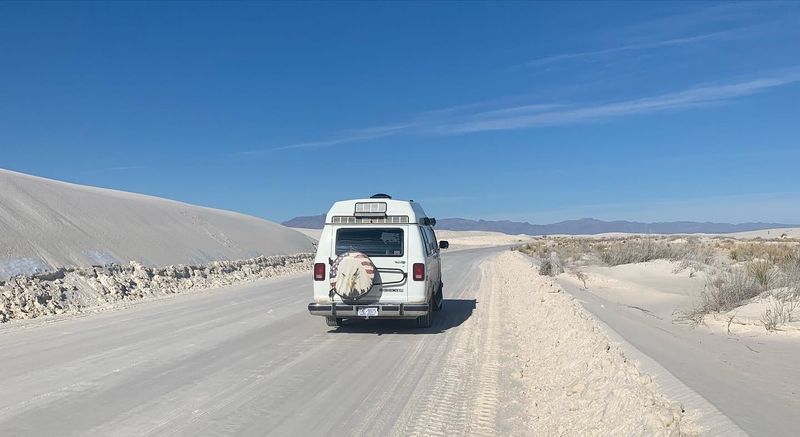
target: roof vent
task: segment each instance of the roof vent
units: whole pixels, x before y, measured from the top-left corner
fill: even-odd
[[[392,197],[390,195],[382,193],[378,193],[371,196],[369,197],[372,199],[392,199]]]

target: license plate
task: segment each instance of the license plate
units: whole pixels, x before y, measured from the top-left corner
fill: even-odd
[[[378,316],[378,308],[376,307],[363,307],[357,309],[357,314],[358,316],[367,317],[374,317]]]

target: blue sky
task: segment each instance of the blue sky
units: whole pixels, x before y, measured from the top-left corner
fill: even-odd
[[[0,7],[0,167],[72,182],[145,193],[279,220],[324,212],[333,201],[380,192],[420,200],[433,216],[523,220],[539,223],[585,217],[650,221],[689,220],[800,222],[800,4],[796,3],[402,3],[4,3]]]

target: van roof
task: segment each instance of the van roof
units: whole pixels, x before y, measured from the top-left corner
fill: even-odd
[[[386,204],[386,216],[390,217],[399,216],[408,216],[408,223],[418,223],[420,219],[427,217],[421,205],[415,202],[411,201],[381,198],[363,198],[359,199],[344,200],[335,202],[326,215],[325,224],[333,224],[334,220],[333,217],[343,217],[341,216],[356,217],[356,203],[382,203]]]

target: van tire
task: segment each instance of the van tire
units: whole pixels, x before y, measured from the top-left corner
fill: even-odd
[[[342,326],[342,322],[343,320],[344,319],[335,317],[329,316],[325,316],[327,326],[334,327],[338,327]]]
[[[433,303],[434,297],[432,296],[428,303],[428,311],[426,315],[417,318],[417,327],[425,329],[431,327],[433,323],[433,317],[434,305]]]

